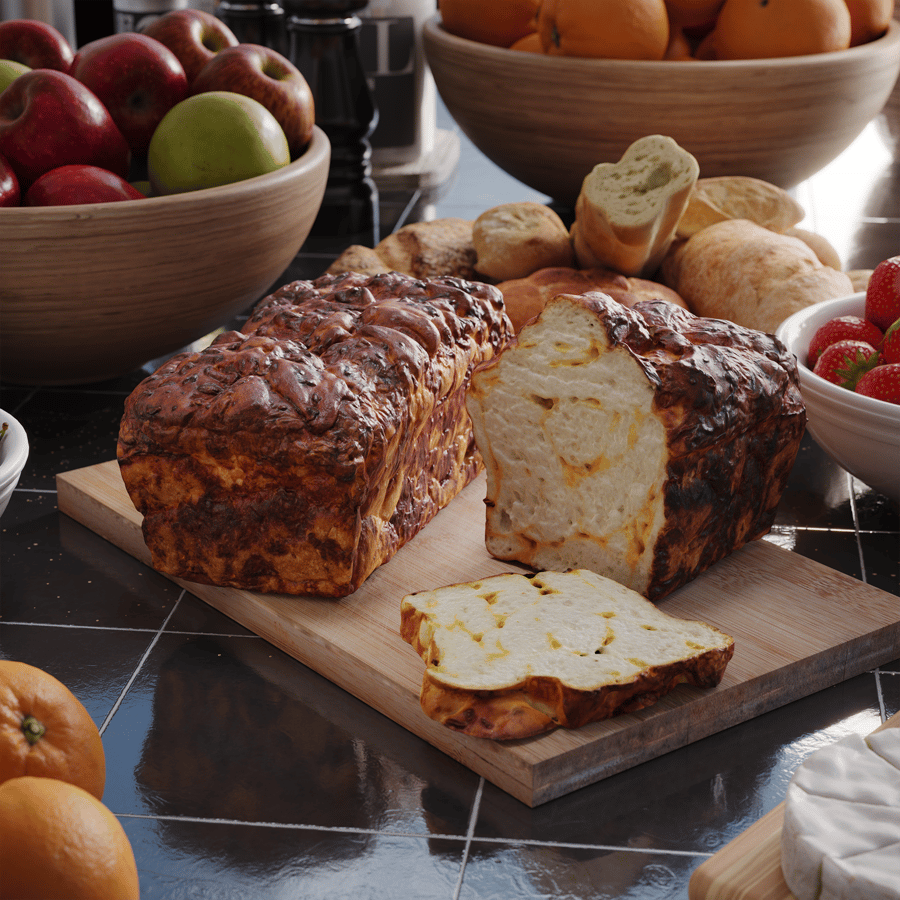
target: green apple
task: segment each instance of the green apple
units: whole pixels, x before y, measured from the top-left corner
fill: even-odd
[[[272,172],[289,163],[290,157],[287,139],[275,117],[259,102],[243,95],[225,91],[211,91],[193,95],[175,105],[161,120],[150,141],[147,158],[148,176],[155,195],[179,193],[223,185]]]
[[[20,75],[31,70],[29,66],[14,60],[4,59],[0,59],[0,93],[16,78]]]

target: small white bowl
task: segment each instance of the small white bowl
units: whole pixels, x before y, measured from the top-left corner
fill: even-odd
[[[834,318],[846,315],[864,316],[865,293],[857,293],[850,296],[822,302],[795,313],[782,323],[777,330],[776,335],[797,358],[801,389],[808,415],[807,427],[814,439],[835,461],[861,481],[890,498],[895,504],[900,505],[900,406],[860,395],[834,384],[813,373],[806,363],[810,341],[820,326]]]
[[[16,419],[4,411],[0,409],[0,425],[7,422],[8,428],[5,436],[0,443],[0,516],[5,511],[14,490],[17,485],[28,456],[29,448],[27,436],[24,428]]]

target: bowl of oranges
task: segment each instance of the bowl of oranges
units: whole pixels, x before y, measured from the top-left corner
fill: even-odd
[[[894,0],[620,0],[441,0],[440,12],[422,26],[425,51],[440,96],[461,129],[486,156],[512,176],[563,205],[573,205],[586,174],[599,162],[616,162],[634,141],[647,134],[666,134],[697,158],[701,176],[748,175],[790,189],[815,173],[845,150],[885,105],[900,71],[900,23],[891,19]]]

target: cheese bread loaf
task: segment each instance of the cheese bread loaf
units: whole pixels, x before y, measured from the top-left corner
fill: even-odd
[[[781,322],[795,312],[823,300],[853,294],[853,283],[847,274],[822,263],[811,247],[797,237],[777,233],[747,220],[731,219],[708,226],[671,249],[661,267],[661,280],[680,294],[694,313],[702,316],[723,318],[748,328],[774,334]]]
[[[493,556],[548,570],[586,568],[613,579],[656,601],[728,554],[769,531],[805,428],[805,410],[799,389],[796,359],[773,337],[720,320],[700,318],[664,300],[642,302],[629,309],[600,293],[556,296],[501,355],[476,371],[466,398],[478,446],[487,465],[486,547]]]
[[[538,270],[526,277],[501,282],[497,285],[504,297],[507,312],[517,333],[525,323],[539,314],[549,300],[561,293],[581,294],[591,291],[602,291],[627,307],[644,300],[662,299],[684,308],[687,306],[679,295],[669,287],[649,280],[625,276],[607,268],[577,269],[566,267],[552,267]]]
[[[491,286],[450,278],[420,281],[394,273],[369,277],[353,274],[293,282],[259,303],[242,332],[225,332],[203,351],[178,355],[141,383],[127,400],[118,440],[118,458],[124,483],[143,520],[143,532],[155,569],[193,581],[271,592],[340,596],[350,593],[415,534],[474,477],[481,467],[463,397],[474,366],[496,354],[513,335],[499,292]]]
[[[587,570],[528,575],[511,573],[408,595],[401,603],[401,635],[427,663],[419,700],[426,714],[452,729],[477,737],[499,740],[525,738],[559,727],[574,728],[621,713],[643,709],[683,683],[709,688],[719,684],[734,650],[734,639],[708,624],[670,617],[639,594]]]

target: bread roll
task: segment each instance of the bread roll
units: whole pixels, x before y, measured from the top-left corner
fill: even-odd
[[[544,204],[527,201],[499,205],[483,213],[475,220],[473,228],[473,241],[476,253],[475,271],[495,281],[501,281],[524,277],[539,269],[558,266],[572,267],[575,260],[568,229],[558,214]]]
[[[507,312],[517,333],[527,321],[538,315],[551,298],[564,293],[581,294],[591,291],[602,291],[626,306],[632,306],[641,300],[662,299],[686,309],[686,304],[675,291],[665,285],[639,278],[630,278],[606,268],[580,269],[558,267],[538,270],[525,278],[502,282],[497,285],[504,297]]]
[[[779,234],[749,221],[734,219],[711,225],[674,247],[661,267],[661,280],[678,292],[693,312],[700,316],[726,319],[744,327],[771,333],[790,315],[817,302],[853,293],[853,285],[846,274],[823,264],[809,246],[798,238]]]
[[[485,539],[490,554],[543,570],[590,569],[656,601],[770,528],[805,429],[805,410],[799,388],[796,359],[773,337],[718,319],[703,319],[662,300],[639,303],[631,310],[600,293],[556,296],[501,355],[475,371],[466,400],[487,474]]]
[[[805,210],[788,192],[766,181],[746,176],[722,176],[707,178],[700,178],[693,187],[676,231],[677,238],[686,238],[715,223],[729,219],[745,219],[782,234],[800,223],[805,217]]]
[[[571,231],[579,268],[607,267],[629,276],[653,277],[673,238],[699,171],[697,160],[669,137],[651,134],[631,144],[618,163],[600,163],[585,177],[575,208],[575,220]]]
[[[350,593],[412,537],[480,471],[481,467],[463,397],[474,366],[492,357],[513,336],[498,290],[488,285],[449,278],[424,281],[393,273],[369,277],[347,274],[288,284],[258,304],[241,333],[227,331],[202,352],[179,354],[142,382],[127,399],[119,433],[118,458],[123,480],[135,507],[143,514],[143,532],[155,569],[187,580],[259,591],[339,597]]]
[[[560,726],[570,728],[645,708],[683,683],[711,689],[720,682],[734,651],[734,639],[710,625],[666,615],[639,594],[587,570],[526,575],[510,573],[409,595],[401,601],[401,635],[427,663],[419,700],[426,714],[450,728],[472,736],[501,740],[526,738]]]
[[[841,271],[843,267],[840,257],[833,245],[824,237],[816,233],[803,229],[794,227],[789,229],[784,233],[800,239],[811,248],[822,264]]]
[[[451,217],[406,225],[384,238],[372,250],[355,245],[348,248],[328,267],[326,274],[341,274],[345,272],[357,272],[364,274],[396,272],[418,278],[428,279],[441,276],[452,276],[467,279],[476,278],[475,268],[476,254],[472,238],[473,221]]]

